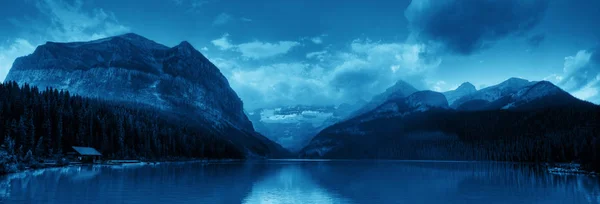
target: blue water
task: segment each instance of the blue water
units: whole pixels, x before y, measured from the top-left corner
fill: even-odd
[[[0,203],[53,203],[62,204],[105,203],[109,204],[132,203],[317,203],[481,203],[489,204],[498,203],[600,203],[600,179],[583,175],[573,176],[555,175],[546,173],[534,165],[526,164],[450,162],[350,161],[266,161],[258,162],[205,164],[197,163],[174,163],[154,165],[112,166],[87,166],[40,170],[0,177]]]

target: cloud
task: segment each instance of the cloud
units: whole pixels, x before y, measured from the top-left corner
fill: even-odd
[[[79,0],[70,5],[68,2],[60,0],[41,0],[43,1],[38,1],[36,5],[39,11],[47,17],[49,21],[45,25],[45,33],[50,40],[61,41],[84,41],[96,39],[124,33],[129,31],[130,28],[119,23],[113,13],[106,12],[102,9],[94,9],[88,12],[82,9],[83,3]]]
[[[231,15],[230,15],[226,13],[221,13],[214,19],[213,24],[214,25],[222,25],[226,24],[234,19],[233,18]]]
[[[225,33],[222,37],[211,41],[212,44],[221,50],[227,50],[231,49],[235,47],[230,41],[228,38],[229,34]]]
[[[21,56],[24,56],[31,53],[36,47],[26,40],[19,38],[11,42],[11,44],[5,47],[0,47],[0,81],[4,81],[4,80],[10,69],[15,59]]]
[[[15,27],[23,32],[30,34],[30,38],[19,38],[10,40],[8,45],[0,47],[0,70],[0,79],[4,80],[7,73],[13,62],[16,58],[33,52],[36,47],[46,41],[57,41],[61,42],[72,41],[87,41],[129,32],[130,28],[124,25],[120,24],[114,14],[99,8],[91,10],[83,10],[83,1],[76,0],[71,3],[60,0],[41,0],[35,2],[35,5],[41,15],[39,19],[35,19],[27,18],[23,20],[13,18],[10,21]]]
[[[563,81],[563,77],[561,75],[557,74],[552,74],[544,78],[543,79],[543,80],[552,82],[553,83],[559,83],[562,79]]]
[[[599,47],[594,49],[586,50],[580,50],[573,56],[564,57],[565,59],[562,76],[557,76],[559,86],[573,94],[576,97],[596,103],[600,103],[600,96],[598,93],[600,89],[600,58]]]
[[[228,79],[231,85],[244,101],[245,107],[250,110],[258,108],[303,104],[328,105],[349,102],[354,102],[361,99],[368,100],[375,94],[380,93],[400,79],[407,81],[421,87],[425,87],[424,76],[439,65],[440,61],[431,59],[425,54],[429,49],[422,44],[385,43],[358,39],[347,43],[347,49],[333,50],[329,48],[319,51],[311,52],[306,54],[307,61],[272,62],[272,64],[254,65],[251,61],[219,58],[212,60],[221,70]]]
[[[527,39],[528,44],[532,47],[539,47],[539,46],[545,39],[545,35],[543,34],[537,34],[532,36]]]
[[[190,4],[192,9],[197,9],[209,3],[217,1],[218,0],[190,0]]]
[[[172,0],[173,3],[177,6],[179,6],[187,8],[187,11],[185,12],[200,12],[202,7],[203,7],[208,4],[211,3],[218,1],[219,0]]]
[[[311,52],[306,54],[306,58],[309,59],[315,59],[322,62],[327,58],[330,57],[329,54],[330,53],[326,50],[322,50],[324,51]]]
[[[313,43],[317,45],[323,44],[324,41],[323,38],[329,36],[326,34],[322,34],[317,36],[311,37],[303,37],[299,39],[302,41],[308,41]]]
[[[398,80],[402,79],[416,86],[421,87],[426,86],[423,80],[423,76],[435,69],[441,63],[440,59],[431,57],[427,54],[430,50],[423,44],[385,43],[375,42],[368,40],[354,40],[350,45],[351,51],[340,55],[338,61],[340,62],[333,72],[330,84],[345,93],[352,95],[366,95],[368,100],[372,94],[381,92],[393,84]]]
[[[301,44],[298,42],[292,41],[288,41],[268,42],[256,41],[239,44],[232,44],[228,37],[229,37],[229,34],[224,34],[222,37],[211,41],[212,44],[217,47],[221,50],[230,50],[238,52],[246,59],[261,59],[273,57],[287,53],[293,48]]]
[[[322,38],[319,36],[317,37],[315,37],[311,38],[311,41],[316,44],[322,44],[323,42]]]
[[[177,6],[181,6],[183,4],[183,0],[173,0],[171,1],[177,5]]]
[[[464,55],[468,55],[489,47],[493,45],[495,41],[505,38],[512,35],[520,35],[530,30],[538,24],[542,18],[546,10],[549,0],[435,0],[413,0],[405,11],[405,16],[408,21],[412,39],[418,42],[433,44],[453,53]]]
[[[233,89],[252,89],[253,91],[247,92],[243,91],[239,92],[242,98],[255,100],[246,100],[247,106],[261,106],[280,105],[325,103],[327,98],[327,87],[320,78],[318,69],[312,69],[309,64],[295,63],[279,63],[275,64],[262,66],[252,70],[240,69],[233,71],[231,77],[229,77],[232,82]]]
[[[300,43],[293,41],[280,41],[276,43],[263,42],[259,41],[253,41],[255,42],[244,43],[237,46],[243,57],[254,59],[258,59],[271,57],[287,53],[294,47],[300,45]]]
[[[243,18],[240,18],[241,21],[246,22],[252,22],[253,20],[249,18],[241,17]]]
[[[459,86],[457,86],[453,88],[442,88],[447,86],[447,83],[445,81],[441,80],[440,81],[430,82],[428,82],[432,88],[433,91],[440,92],[451,90],[453,90],[457,88]]]

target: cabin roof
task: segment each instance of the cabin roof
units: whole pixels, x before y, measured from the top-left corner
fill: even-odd
[[[81,155],[86,156],[102,156],[102,154],[95,149],[90,147],[86,147],[74,146],[72,148],[78,153]]]

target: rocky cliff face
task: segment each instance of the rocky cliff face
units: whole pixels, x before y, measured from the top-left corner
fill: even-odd
[[[244,113],[242,101],[230,87],[228,82],[216,66],[185,41],[174,47],[167,47],[138,35],[131,33],[88,42],[61,43],[49,42],[40,46],[30,55],[18,58],[14,63],[6,79],[8,81],[15,81],[20,84],[27,83],[41,88],[48,87],[64,89],[81,96],[110,100],[145,104],[178,114],[199,122],[224,135],[231,136],[233,143],[237,142],[247,149],[258,149],[244,146],[248,143],[254,143],[262,148],[267,146],[277,148],[274,143],[254,132],[252,124]]]
[[[233,125],[242,129],[252,129],[252,125],[243,112],[242,107],[242,102],[236,94],[230,87],[226,79],[212,63],[185,41],[174,47],[170,48],[135,34],[127,34],[88,42],[64,43],[49,42],[38,47],[34,53],[16,60],[6,79],[8,81],[15,81],[20,84],[27,83],[43,88],[50,87],[66,89],[75,94],[90,97],[95,97],[112,100],[135,102],[151,105],[163,109],[192,111],[218,126],[225,122]]]

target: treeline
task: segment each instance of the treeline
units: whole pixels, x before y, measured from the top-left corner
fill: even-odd
[[[415,113],[400,117],[382,118],[371,120],[356,119],[354,124],[346,123],[337,124],[321,132],[317,137],[324,141],[341,141],[331,146],[337,146],[324,156],[330,158],[396,159],[470,160],[503,161],[521,162],[560,163],[576,162],[588,169],[600,171],[600,107],[594,105],[574,106],[521,111],[506,110],[474,111],[435,110],[421,113]],[[302,155],[310,157],[315,155]]]
[[[29,155],[39,158],[50,158],[72,151],[72,146],[88,146],[96,148],[107,158],[141,158],[154,159],[172,157],[216,158],[243,158],[244,154],[237,149],[230,141],[217,137],[215,133],[180,118],[180,117],[139,104],[129,104],[72,96],[66,91],[47,88],[41,91],[37,87],[33,87],[26,84],[20,86],[15,82],[6,82],[0,85],[0,143],[6,152],[19,158],[25,158]]]

